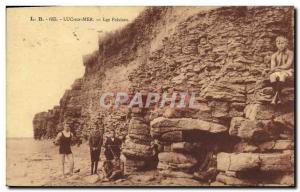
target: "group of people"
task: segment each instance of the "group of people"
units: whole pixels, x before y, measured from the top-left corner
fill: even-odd
[[[121,149],[122,142],[116,135],[114,130],[111,131],[110,135],[106,138],[104,143],[103,132],[103,127],[99,127],[98,124],[95,124],[94,128],[91,132],[89,138],[89,142],[88,140],[90,150],[91,170],[90,175],[97,174],[98,169],[98,165],[100,158],[100,156],[102,145],[104,149],[105,162],[104,160],[103,165],[103,169],[106,179],[114,179],[122,176],[123,172],[123,168],[120,161]],[[65,164],[66,158],[70,163],[70,169],[68,174],[72,175],[74,172],[78,172],[79,170],[74,171],[74,160],[71,148],[72,143],[74,136],[70,130],[70,126],[68,123],[64,123],[64,129],[60,132],[59,132],[54,142],[55,144],[59,146],[59,153],[61,157],[62,173],[63,177],[67,176],[66,175],[65,170]]]

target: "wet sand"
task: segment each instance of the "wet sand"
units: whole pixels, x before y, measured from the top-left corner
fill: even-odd
[[[158,175],[156,171],[149,171],[140,173],[137,175],[132,175],[116,181],[110,181],[100,180],[94,183],[90,182],[95,178],[90,176],[90,162],[89,149],[87,143],[85,143],[78,147],[73,145],[72,149],[74,157],[75,169],[80,169],[80,172],[64,178],[62,177],[61,170],[60,157],[58,153],[58,147],[53,144],[51,140],[36,141],[31,138],[9,138],[7,141],[6,182],[7,186],[112,186],[119,186],[128,185],[132,186],[145,185],[161,185],[162,180]],[[101,179],[101,164],[98,169],[98,172]],[[69,170],[67,166],[66,171]]]

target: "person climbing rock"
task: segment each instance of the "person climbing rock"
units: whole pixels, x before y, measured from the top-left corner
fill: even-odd
[[[65,177],[65,159],[67,158],[68,161],[70,161],[70,169],[69,174],[71,175],[73,174],[74,164],[74,160],[73,155],[71,149],[71,144],[73,135],[70,130],[70,126],[68,123],[64,123],[64,129],[60,132],[58,134],[54,142],[54,144],[59,145],[59,153],[61,157],[62,173],[63,177]]]
[[[274,104],[278,104],[282,102],[281,99],[281,91],[287,78],[293,76],[293,51],[292,51],[287,48],[288,44],[288,41],[286,37],[282,36],[278,36],[276,39],[276,46],[278,50],[272,55],[271,60],[270,81],[272,85],[273,89],[273,95],[274,95],[271,103]]]
[[[101,147],[103,143],[103,127],[98,127],[100,126],[96,123],[93,132],[92,130],[89,139],[90,154],[91,160],[91,175],[96,174],[97,174],[98,165],[101,149]]]

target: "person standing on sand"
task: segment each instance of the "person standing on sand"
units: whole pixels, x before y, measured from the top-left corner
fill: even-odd
[[[64,124],[64,129],[60,132],[58,134],[54,142],[57,145],[59,145],[59,153],[61,157],[62,169],[62,174],[64,178],[65,176],[65,160],[67,157],[67,160],[71,162],[69,174],[71,175],[73,174],[74,164],[74,160],[73,155],[71,149],[71,143],[73,135],[70,130],[70,125],[67,123]]]
[[[93,132],[92,130],[89,138],[89,142],[91,161],[91,175],[96,174],[97,174],[98,165],[100,153],[101,152],[101,148],[103,141],[103,133],[102,129],[99,129],[99,125],[96,123]]]

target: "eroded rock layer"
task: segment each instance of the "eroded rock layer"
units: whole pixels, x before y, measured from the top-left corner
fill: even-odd
[[[66,91],[59,105],[48,111],[36,114],[33,121],[34,132],[37,139],[44,137],[53,138],[65,122],[72,124],[72,130],[77,137],[86,139],[93,126],[101,121],[104,125],[106,135],[112,128],[116,130],[118,136],[123,139],[122,153],[125,158],[125,170],[126,174],[148,169],[158,169],[159,173],[169,178],[179,178],[183,181],[187,180],[193,183],[217,186],[222,185],[294,185],[294,88],[293,79],[289,79],[282,91],[283,101],[280,106],[271,105],[272,91],[268,77],[263,71],[270,68],[271,55],[276,51],[275,38],[283,34],[290,40],[289,49],[293,50],[293,19],[294,9],[290,7],[228,7],[205,10],[195,7],[155,7],[146,9],[133,23],[99,41],[99,49],[90,55],[84,56],[83,60],[86,70],[85,75],[74,82],[71,89]],[[106,91],[125,91],[131,94],[153,92],[173,94],[175,92],[198,93],[196,100],[200,106],[196,109],[186,108],[172,108],[168,105],[162,108],[158,105],[151,105],[149,109],[133,107],[130,111],[127,107],[103,109],[99,105],[99,97]]]

